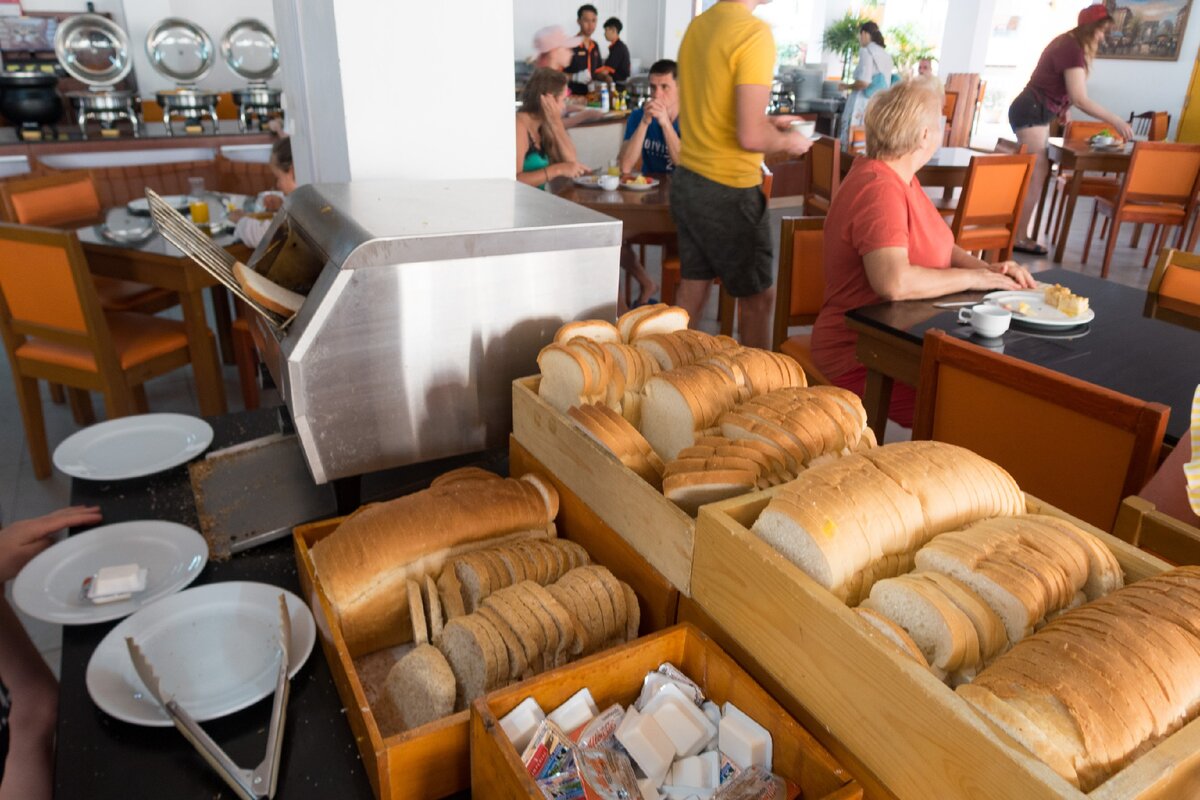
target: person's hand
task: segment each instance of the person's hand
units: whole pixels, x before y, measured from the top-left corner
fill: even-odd
[[[1126,141],[1132,141],[1134,134],[1132,127],[1127,121],[1119,120],[1113,126],[1116,130],[1117,135]]]
[[[813,142],[808,138],[797,132],[789,134],[787,143],[786,152],[791,155],[798,156],[802,156],[811,149]]]
[[[573,82],[583,84],[590,83],[592,79],[592,73],[586,69],[570,75],[570,77]]]
[[[791,123],[801,119],[798,115],[771,115],[767,118],[773,126],[779,131],[786,132],[790,130]]]
[[[548,121],[561,119],[564,109],[563,101],[555,94],[551,93],[547,93],[540,96],[540,105],[544,119]]]
[[[1012,260],[988,264],[988,270],[1010,278],[1020,289],[1032,289],[1036,287],[1036,281],[1028,270],[1016,262]]]
[[[28,562],[52,543],[52,536],[64,528],[97,523],[102,518],[98,507],[74,506],[61,509],[40,517],[15,522],[0,530],[0,584],[15,577]]]
[[[283,205],[283,198],[275,194],[267,194],[262,199],[262,204],[264,211],[275,212],[281,209]]]
[[[989,269],[972,269],[973,282],[969,290],[976,291],[1015,290],[1021,287],[1015,279],[998,271],[993,271],[989,266]]]
[[[575,162],[561,162],[551,166],[550,171],[553,177],[563,177],[576,178],[591,172],[590,168],[585,165]]]
[[[235,210],[228,212],[227,217],[229,222],[236,223],[246,215],[246,212],[242,210]]]
[[[656,101],[651,101],[647,104],[645,115],[642,120],[645,121],[646,117],[651,117],[659,122],[660,126],[667,127],[671,126],[671,121],[665,105]]]

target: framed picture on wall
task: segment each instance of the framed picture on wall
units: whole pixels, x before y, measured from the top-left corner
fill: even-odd
[[[1113,19],[1113,24],[1097,52],[1099,58],[1176,61],[1179,57],[1180,48],[1187,26],[1192,0],[1107,0],[1106,4]]]

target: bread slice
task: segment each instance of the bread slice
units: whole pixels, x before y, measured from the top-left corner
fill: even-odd
[[[663,481],[663,492],[665,497],[675,503],[686,513],[692,516],[697,515],[701,506],[754,491],[757,487],[758,474],[755,470],[714,469],[698,472],[683,472],[665,477]]]
[[[305,300],[304,296],[283,287],[248,267],[239,261],[235,261],[232,270],[234,277],[242,289],[249,297],[276,314],[286,317],[290,317],[299,311]]]
[[[667,333],[686,329],[689,322],[689,313],[678,305],[654,310],[635,319],[629,327],[628,341],[635,342],[642,336],[659,333]]]
[[[484,654],[491,649],[491,643],[478,627],[478,621],[471,616],[465,616],[450,621],[444,628],[440,649],[451,669],[456,687],[455,709],[464,709],[477,697],[485,693],[496,681],[494,656]]]
[[[398,712],[406,729],[412,729],[448,716],[454,711],[456,695],[456,679],[450,664],[442,652],[432,645],[422,643],[418,645],[393,665],[385,680],[383,694]]]
[[[444,567],[437,581],[439,599],[447,621],[463,616],[467,613],[465,607],[463,599],[462,588],[455,571],[454,565],[450,563]]]
[[[578,596],[568,587],[561,585],[561,581],[545,587],[546,591],[567,613],[574,632],[573,638],[574,642],[570,651],[571,656],[578,656],[590,652],[592,635],[590,623],[586,625]]]
[[[580,337],[597,342],[621,342],[621,335],[618,329],[611,323],[604,320],[584,320],[565,324],[555,333],[554,343],[565,343],[576,337]]]
[[[438,588],[432,576],[426,575],[424,579],[425,588],[426,616],[429,626],[430,642],[436,645],[440,639],[444,623],[444,619]]]
[[[669,308],[666,304],[662,303],[657,304],[642,306],[632,309],[619,317],[617,321],[617,326],[624,342],[628,343],[632,341],[631,331],[634,325],[643,317],[661,310]]]
[[[887,641],[905,655],[911,658],[923,667],[928,669],[930,664],[916,643],[903,628],[884,615],[877,612],[868,607],[860,606],[854,610],[865,623],[883,635]]]
[[[590,369],[580,353],[566,345],[552,344],[540,350],[537,361],[541,377],[538,390],[539,397],[560,412],[564,414],[569,407],[587,401],[590,396],[593,379]]]
[[[414,580],[408,580],[406,584],[407,598],[413,635],[413,641],[418,645],[429,643],[429,630],[424,611],[424,604],[422,598],[420,584]]]
[[[632,641],[638,637],[641,623],[641,610],[637,595],[629,584],[620,581],[620,585],[625,596],[627,615],[627,621],[625,633],[625,641]]]
[[[945,673],[952,673],[978,665],[979,645],[974,626],[962,611],[930,584],[910,576],[900,576],[875,583],[863,606],[888,618],[908,632],[930,664]]]

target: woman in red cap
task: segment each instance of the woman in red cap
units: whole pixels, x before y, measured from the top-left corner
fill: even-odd
[[[1105,5],[1091,5],[1079,12],[1077,27],[1053,39],[1043,51],[1027,85],[1011,104],[1007,115],[1018,141],[1038,156],[1018,227],[1019,238],[1015,245],[1016,251],[1045,256],[1047,249],[1028,236],[1028,229],[1048,168],[1046,153],[1050,122],[1056,118],[1065,123],[1069,109],[1073,105],[1081,111],[1108,123],[1118,135],[1127,139],[1133,135],[1128,123],[1087,96],[1086,82],[1092,59],[1112,24],[1112,19]]]

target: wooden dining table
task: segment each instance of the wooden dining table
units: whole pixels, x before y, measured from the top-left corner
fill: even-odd
[[[623,188],[609,191],[580,185],[568,178],[557,178],[550,182],[550,191],[557,196],[620,220],[623,225],[623,237],[627,239],[646,234],[658,235],[675,233],[676,229],[671,216],[669,199],[671,178],[669,174],[646,175],[659,181],[659,185],[650,190],[638,191]]]
[[[225,413],[228,408],[218,352],[207,319],[203,294],[205,289],[211,290],[216,325],[220,338],[226,339],[232,323],[228,293],[218,281],[157,233],[141,243],[122,243],[113,241],[103,235],[101,225],[90,225],[76,230],[85,253],[89,269],[93,274],[141,283],[178,292],[194,375],[200,413],[207,416]],[[251,251],[227,233],[214,237],[214,241],[242,260],[247,259]]]
[[[1066,141],[1058,136],[1048,140],[1047,156],[1051,164],[1058,166],[1060,175],[1064,170],[1072,170],[1072,174],[1061,202],[1065,203],[1063,221],[1058,241],[1055,245],[1053,262],[1062,263],[1075,208],[1083,182],[1085,173],[1115,173],[1122,174],[1128,170],[1133,146],[1132,141],[1121,146],[1104,148],[1094,146],[1088,141]],[[1043,210],[1051,181],[1057,177],[1053,170],[1048,170],[1041,191],[1040,199],[1035,219],[1035,231],[1040,230]]]
[[[857,334],[857,358],[867,369],[864,403],[872,430],[882,442],[894,380],[918,388],[924,332],[937,328],[971,342],[996,349],[1007,355],[1146,401],[1162,403],[1171,409],[1164,441],[1175,445],[1189,428],[1193,394],[1200,379],[1192,365],[1200,363],[1200,332],[1144,316],[1145,292],[1061,268],[1034,274],[1039,281],[1061,284],[1088,298],[1096,316],[1092,323],[1072,329],[1048,330],[1016,325],[997,340],[980,341],[967,326],[957,323],[958,309],[939,309],[933,304],[980,299],[984,293],[963,293],[942,298],[884,303],[852,310],[845,315],[846,326]]]

